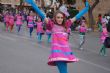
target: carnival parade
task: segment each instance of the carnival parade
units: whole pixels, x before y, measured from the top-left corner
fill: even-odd
[[[100,5],[104,5],[102,6],[105,7],[104,4],[109,3],[110,3],[110,1],[108,0],[102,1],[104,0],[19,0],[15,1],[9,0],[13,3],[6,2],[1,0],[0,3],[1,4],[0,11],[0,73],[110,73],[110,41],[110,18],[109,7],[108,10],[105,8],[102,8],[102,11]]]

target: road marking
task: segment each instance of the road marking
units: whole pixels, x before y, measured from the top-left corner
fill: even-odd
[[[91,65],[102,69],[106,71],[109,71],[110,73],[110,69],[106,67],[93,63],[89,61],[85,60],[81,58],[78,59],[83,62]],[[39,44],[38,46],[43,47],[41,48],[47,49],[49,47],[44,46]],[[31,43],[34,45],[36,45],[36,43]]]
[[[14,41],[15,41],[17,40],[13,38],[5,35],[1,35],[0,33],[0,37],[3,39]]]
[[[103,69],[110,72],[110,69],[106,67],[96,64],[86,60],[79,58],[81,61],[92,65],[99,68]]]
[[[85,60],[81,58],[78,58],[83,62],[89,64],[102,69],[106,71],[109,71],[110,73],[110,69],[106,67],[93,63],[89,61]],[[0,35],[0,37],[6,39],[14,41],[17,41],[15,39],[5,36]],[[39,46],[45,49],[50,48],[39,44],[38,46]],[[20,36],[20,38],[27,39],[32,39],[27,37],[22,36]],[[34,42],[31,43],[34,45],[36,45],[36,43]],[[13,34],[14,36],[19,37],[19,36]]]

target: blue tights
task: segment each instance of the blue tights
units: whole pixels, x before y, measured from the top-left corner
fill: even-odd
[[[51,34],[48,34],[48,42],[52,41],[51,40]]]
[[[37,33],[38,37],[38,42],[41,42],[42,37],[42,33]]]
[[[30,32],[30,38],[32,36],[33,28],[34,27],[30,27],[29,34]]]
[[[67,70],[67,63],[66,62],[58,61],[57,63],[56,61],[56,66],[57,66],[60,73],[68,73]]]

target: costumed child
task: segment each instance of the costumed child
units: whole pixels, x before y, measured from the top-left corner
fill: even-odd
[[[39,42],[43,41],[42,40],[42,36],[44,33],[43,27],[43,23],[40,17],[38,17],[37,22],[35,22],[37,26],[36,30],[37,36],[38,43]]]
[[[87,27],[85,18],[83,16],[80,23],[80,24],[77,29],[79,31],[80,41],[79,49],[82,50],[83,50],[83,47],[82,47],[85,41],[85,35],[87,31]]]
[[[67,63],[77,62],[79,59],[75,57],[75,56],[70,48],[68,39],[68,35],[66,31],[67,31],[67,27],[71,26],[72,23],[78,19],[83,15],[89,10],[89,5],[87,1],[84,3],[86,3],[86,7],[74,17],[68,20],[66,20],[65,21],[67,10],[64,14],[63,11],[59,11],[59,10],[55,12],[54,17],[54,19],[53,20],[46,18],[46,17],[41,11],[38,7],[33,1],[34,0],[25,0],[29,3],[30,3],[35,10],[38,14],[46,23],[47,24],[52,28],[52,36],[51,49],[51,53],[48,60],[48,65],[53,66],[57,66],[60,73],[68,73],[67,68]]]
[[[9,13],[7,12],[4,18],[6,25],[6,31],[8,31],[9,25]]]
[[[6,16],[8,13],[8,11],[4,11],[3,16],[4,28],[5,31],[6,29]]]
[[[15,18],[12,12],[11,12],[9,16],[9,20],[10,32],[12,32],[14,26],[14,22]]]
[[[34,19],[33,12],[31,10],[28,17],[27,15],[28,25],[30,37],[32,37],[32,33],[34,28]]]
[[[101,22],[102,25],[102,29],[100,38],[102,45],[101,49],[100,50],[100,55],[106,56],[106,46],[104,44],[105,40],[108,36],[108,33],[106,25],[106,19],[104,17]]]
[[[98,16],[98,21],[97,22],[100,33],[102,30],[102,24],[101,23],[102,19],[102,15],[100,13]]]
[[[48,39],[47,40],[48,43],[52,42],[51,41],[52,30],[51,25],[50,27],[47,23],[46,26],[46,34]]]
[[[19,34],[20,31],[23,23],[23,19],[24,19],[20,11],[16,16],[16,21],[17,33]]]

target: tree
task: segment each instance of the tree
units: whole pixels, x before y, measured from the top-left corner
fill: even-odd
[[[94,24],[96,23],[93,16],[93,11],[95,7],[96,7],[99,2],[99,0],[94,0],[94,2],[90,7],[89,11],[88,12],[89,23],[91,28],[94,29]],[[83,0],[84,3],[86,0]]]
[[[76,3],[76,0],[67,0],[68,5],[69,4],[73,4],[72,5]]]
[[[23,5],[21,4],[25,1],[24,0],[20,0],[20,5]]]

